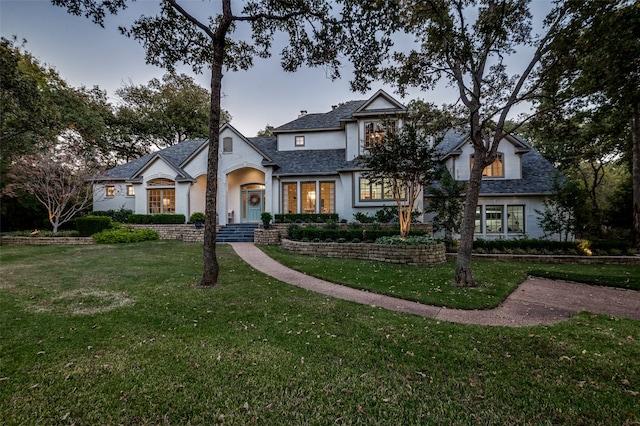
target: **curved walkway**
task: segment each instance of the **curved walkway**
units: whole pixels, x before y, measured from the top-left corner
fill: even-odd
[[[473,310],[453,309],[427,305],[355,289],[325,281],[288,268],[269,257],[252,243],[230,243],[237,254],[252,267],[281,281],[319,293],[342,299],[384,308],[395,311],[414,314],[446,321],[469,324],[501,326],[526,326],[542,324],[549,324],[564,320],[581,311],[588,311],[601,314],[624,317],[640,320],[640,291],[618,289],[529,277],[498,307],[486,310]]]

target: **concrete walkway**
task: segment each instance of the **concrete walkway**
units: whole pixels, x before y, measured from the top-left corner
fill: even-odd
[[[470,324],[501,326],[526,326],[542,324],[550,324],[566,319],[579,312],[585,311],[640,320],[640,291],[618,289],[529,277],[497,308],[485,310],[471,310],[453,309],[427,305],[387,296],[380,295],[339,285],[315,278],[284,266],[268,256],[252,243],[230,243],[237,254],[246,262],[254,268],[281,281],[322,294],[367,305],[382,307],[390,310],[434,318],[445,321]]]

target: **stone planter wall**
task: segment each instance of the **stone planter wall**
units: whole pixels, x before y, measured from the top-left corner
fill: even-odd
[[[363,243],[319,243],[301,242],[283,239],[282,247],[295,254],[337,258],[353,258],[399,264],[404,264],[420,266],[426,266],[444,263],[446,260],[444,243],[422,246],[406,246]]]
[[[567,255],[526,255],[504,254],[473,254],[472,257],[476,259],[488,259],[502,261],[522,262],[533,263],[562,264],[591,264],[614,265],[640,265],[640,256],[589,256]],[[457,257],[457,253],[447,253],[447,258],[454,259]]]
[[[92,237],[30,237],[8,236],[3,236],[0,240],[0,245],[85,245],[96,244]]]
[[[264,245],[279,245],[281,240],[280,231],[277,229],[272,229],[271,228],[266,230],[261,228],[254,230],[254,243]]]
[[[187,242],[204,242],[204,228],[197,228],[192,224],[134,224],[132,225],[127,225],[135,229],[149,229],[157,231],[161,240],[181,240]]]

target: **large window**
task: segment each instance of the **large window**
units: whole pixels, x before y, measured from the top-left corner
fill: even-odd
[[[486,233],[502,233],[503,229],[503,206],[485,206],[485,223]]]
[[[301,184],[301,207],[303,213],[316,213],[316,182],[305,182]]]
[[[335,213],[335,182],[320,182],[320,213]]]
[[[395,200],[393,193],[392,180],[385,180],[381,182],[377,181],[375,183],[365,178],[360,178],[359,183],[359,197],[360,201],[372,201],[391,200]],[[401,199],[406,199],[406,192],[403,190],[401,193]]]
[[[384,123],[380,121],[370,121],[364,123],[364,147],[369,148],[374,145],[381,143],[385,136],[386,132],[394,133],[396,126],[395,121],[391,121]]]
[[[503,155],[502,153],[498,153],[496,158],[493,163],[484,168],[482,175],[484,177],[504,177],[504,166]],[[474,157],[471,155],[471,160],[470,167],[473,168],[474,161]]]
[[[524,233],[525,226],[524,225],[524,205],[507,205],[507,228],[509,233]]]
[[[283,183],[283,213],[297,213],[297,183],[293,182],[294,183]]]
[[[147,183],[148,189],[147,188],[148,210],[148,214],[166,213],[175,214],[175,181],[168,179],[160,178],[158,179],[153,179]]]

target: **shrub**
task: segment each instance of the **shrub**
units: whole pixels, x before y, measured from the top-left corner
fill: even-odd
[[[204,221],[205,219],[205,214],[201,212],[195,212],[190,216],[189,223],[194,223],[197,221]]]
[[[298,214],[289,213],[285,214],[275,214],[274,217],[276,223],[286,223],[289,221],[300,223],[304,223],[315,222],[320,223],[325,222],[330,219],[336,221],[340,220],[338,214],[334,213],[312,214]],[[318,221],[320,218],[321,222]]]
[[[87,216],[83,217],[76,218],[76,226],[81,236],[88,237],[111,227],[112,222],[110,217],[106,216]]]
[[[129,215],[133,214],[132,210],[122,207],[118,210],[95,211],[90,214],[96,216],[106,216],[110,217],[112,221],[117,222],[123,223],[127,222]]]
[[[387,236],[376,239],[376,244],[399,245],[431,245],[436,244],[440,242],[440,240],[436,238],[428,236],[409,236],[405,238],[401,238],[400,236]]]
[[[293,235],[294,235],[296,231],[299,227],[299,225],[295,223],[289,223],[287,226],[287,234],[289,239],[294,239]]]
[[[159,236],[157,231],[146,229],[119,228],[120,229],[113,229],[105,230],[92,236],[96,243],[103,244],[111,244],[126,243],[139,242],[153,240],[158,240]]]
[[[185,215],[181,214],[154,214],[150,215],[138,214],[131,214],[128,218],[128,223],[135,224],[183,224],[187,221]]]

